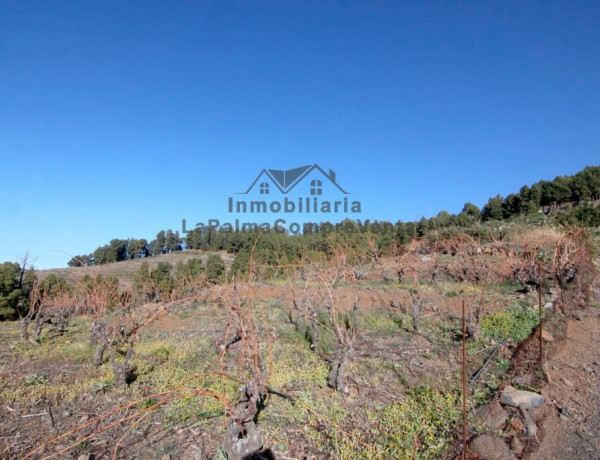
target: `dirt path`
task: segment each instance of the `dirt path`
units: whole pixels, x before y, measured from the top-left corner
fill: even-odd
[[[590,308],[581,320],[571,319],[567,324],[565,340],[549,352],[547,360],[549,383],[547,387],[551,400],[552,409],[544,420],[539,431],[540,448],[524,458],[531,460],[600,459],[600,318],[598,309]]]

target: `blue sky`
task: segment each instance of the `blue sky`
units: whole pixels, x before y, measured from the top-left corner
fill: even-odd
[[[72,254],[86,253],[114,238],[141,237],[152,239],[160,228],[180,229],[182,217],[193,223],[226,216],[227,197],[246,188],[263,168],[286,169],[315,163],[336,171],[338,182],[362,201],[361,219],[413,220],[445,210],[459,213],[466,200],[482,206],[490,196],[517,191],[522,185],[577,172],[587,165],[600,165],[600,3],[594,1],[410,2],[382,1],[346,2],[312,1],[56,2],[4,0],[0,8],[0,260],[16,260],[28,250],[39,269],[65,265]]]

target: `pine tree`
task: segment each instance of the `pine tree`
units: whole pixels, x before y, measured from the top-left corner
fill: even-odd
[[[501,220],[503,217],[503,201],[502,196],[498,195],[495,197],[489,199],[487,204],[484,207],[482,213],[482,221],[497,220]]]
[[[156,235],[156,239],[151,242],[149,249],[151,255],[156,256],[165,253],[165,247],[166,239],[165,232],[166,231],[162,230]]]

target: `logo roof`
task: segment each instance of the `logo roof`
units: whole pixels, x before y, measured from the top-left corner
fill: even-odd
[[[292,190],[299,183],[312,171],[316,169],[329,181],[344,194],[348,194],[336,181],[336,176],[334,171],[330,169],[328,175],[318,164],[314,164],[286,170],[268,169],[263,169],[248,189],[244,192],[238,192],[241,194],[248,194],[264,174],[271,180],[281,193],[286,194]]]

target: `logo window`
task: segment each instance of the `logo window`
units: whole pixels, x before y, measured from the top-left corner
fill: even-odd
[[[313,195],[322,195],[322,184],[321,180],[312,180],[310,184],[311,188],[310,189],[310,194]]]
[[[263,182],[260,185],[260,194],[269,194],[269,183]]]

